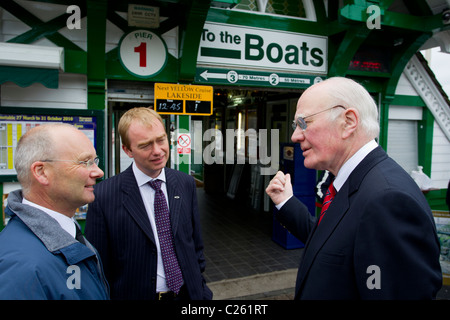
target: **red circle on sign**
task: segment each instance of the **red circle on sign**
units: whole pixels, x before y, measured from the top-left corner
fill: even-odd
[[[190,144],[191,143],[189,135],[183,134],[178,137],[178,142],[177,140],[178,145],[182,146],[183,147],[188,147]]]

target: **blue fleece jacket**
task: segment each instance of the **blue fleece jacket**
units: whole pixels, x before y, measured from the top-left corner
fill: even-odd
[[[17,190],[8,195],[8,205],[5,212],[11,216],[7,226],[0,234],[0,299],[12,300],[21,299],[31,300],[44,299],[59,300],[63,299],[78,300],[104,300],[109,298],[109,289],[103,274],[102,268],[94,249],[88,242],[86,246],[74,239],[71,235],[61,228],[57,221],[39,209],[23,204],[21,191]]]

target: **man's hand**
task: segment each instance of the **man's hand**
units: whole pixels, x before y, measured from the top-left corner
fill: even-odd
[[[275,205],[277,205],[281,203],[289,198],[293,195],[293,191],[292,187],[290,174],[286,174],[286,176],[283,172],[279,171],[277,173],[271,181],[266,189],[266,192],[270,198],[271,198]]]

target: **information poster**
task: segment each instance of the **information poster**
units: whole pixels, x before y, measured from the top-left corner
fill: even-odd
[[[29,130],[37,126],[48,123],[67,123],[73,125],[85,133],[95,146],[96,148],[96,132],[97,128],[96,117],[92,116],[53,115],[0,114],[0,175],[15,175],[16,173],[14,166],[14,157],[16,146],[22,135],[23,135]]]
[[[435,220],[437,232],[441,248],[440,257],[440,261],[443,277],[443,285],[450,285],[450,215],[448,211],[433,210],[433,215]]]

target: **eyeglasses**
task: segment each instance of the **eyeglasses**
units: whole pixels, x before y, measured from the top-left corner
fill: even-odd
[[[98,166],[100,160],[99,157],[96,157],[96,158],[85,161],[67,160],[57,160],[53,159],[41,160],[39,161],[46,162],[72,162],[80,165],[84,165],[87,168],[91,167],[94,164]]]
[[[346,108],[345,107],[341,105],[337,105],[318,112],[307,116],[305,117],[299,117],[295,120],[293,121],[292,126],[293,130],[295,131],[298,125],[304,132],[306,130],[307,126],[307,124],[305,120],[306,119],[310,117],[321,113],[335,108],[340,107],[346,110]]]

